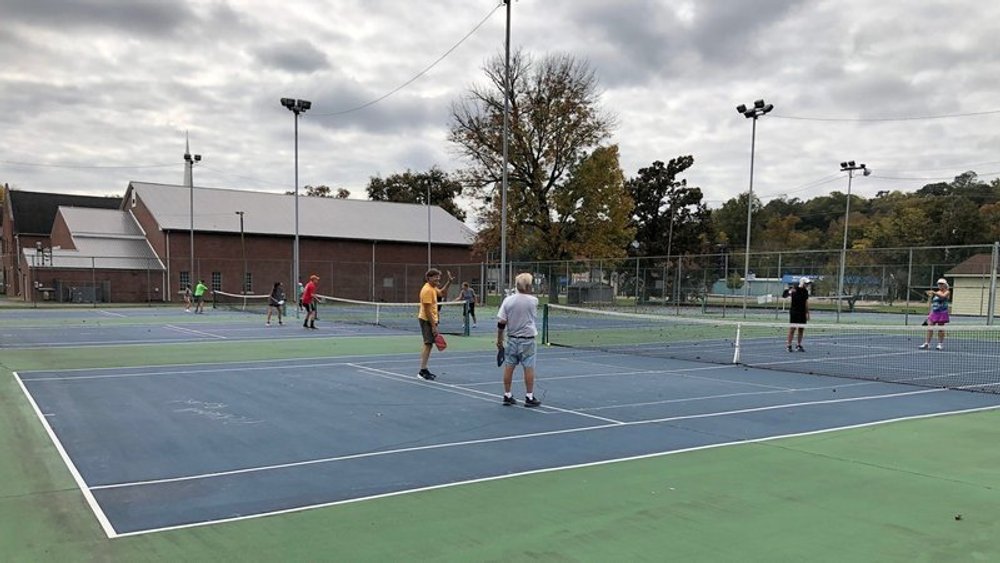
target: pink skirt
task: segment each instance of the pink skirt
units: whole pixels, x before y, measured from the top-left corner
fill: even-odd
[[[941,325],[946,324],[950,321],[948,311],[939,311],[937,312],[931,312],[928,317],[928,323],[932,325]]]

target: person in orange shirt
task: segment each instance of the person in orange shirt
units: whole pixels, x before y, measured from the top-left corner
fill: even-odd
[[[314,274],[309,277],[309,282],[305,285],[302,296],[302,302],[303,306],[306,311],[306,315],[303,327],[311,329],[318,329],[315,325],[316,309],[316,291],[318,283],[320,279],[318,275]]]
[[[438,309],[439,286],[441,281],[441,271],[432,267],[425,273],[425,283],[420,291],[419,300],[418,320],[423,340],[423,345],[420,358],[420,366],[418,377],[427,381],[433,381],[437,376],[429,371],[428,364],[430,356],[438,331],[438,324],[439,320]]]

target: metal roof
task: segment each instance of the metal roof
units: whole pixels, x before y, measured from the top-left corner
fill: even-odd
[[[129,212],[120,210],[59,207],[58,212],[64,218],[76,249],[55,248],[44,255],[34,248],[24,248],[25,259],[33,266],[44,266],[58,268],[153,270],[163,270],[164,266],[152,249],[142,230]]]
[[[56,212],[60,206],[69,206],[87,208],[120,209],[122,198],[116,197],[101,197],[51,193],[28,192],[17,190],[9,190],[9,194],[14,223],[15,233],[41,235],[48,236],[51,232]]]
[[[307,197],[299,195],[299,236],[305,237],[427,243],[429,222],[433,244],[469,246],[476,234],[462,222],[438,206],[430,206],[430,221],[428,221],[428,207],[424,205],[349,199]],[[240,233],[240,220],[235,211],[244,211],[244,233],[293,236],[295,231],[294,196],[285,194],[197,187],[193,188],[194,206],[194,230],[201,231]],[[163,230],[189,230],[191,220],[190,201],[192,189],[185,186],[131,182],[126,197],[131,198],[133,192],[149,210]],[[125,209],[129,209],[131,202],[126,200]]]

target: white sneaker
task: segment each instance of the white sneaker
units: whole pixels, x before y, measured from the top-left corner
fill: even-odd
[[[265,324],[266,326],[270,326],[271,324],[270,322],[266,322]]]
[[[943,346],[942,344],[938,344],[936,347],[936,350],[943,350]]]
[[[917,348],[922,349],[927,349],[929,348],[929,344],[927,343],[923,343]]]

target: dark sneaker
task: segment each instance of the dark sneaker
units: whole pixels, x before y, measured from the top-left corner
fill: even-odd
[[[510,406],[514,405],[515,406],[518,404],[516,400],[513,396],[507,397],[509,396],[505,396],[504,395],[502,404],[505,406]]]
[[[436,375],[432,373],[426,369],[421,369],[418,373],[418,378],[428,381],[433,381],[436,379]]]
[[[796,349],[797,352],[805,352],[805,349],[800,345],[798,345]]]
[[[793,349],[791,345],[788,345],[786,348],[788,352],[793,352]]]
[[[537,407],[541,405],[541,401],[536,398],[528,398],[526,397],[524,401],[524,406],[527,407]]]

